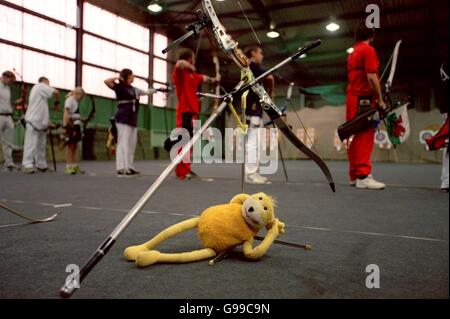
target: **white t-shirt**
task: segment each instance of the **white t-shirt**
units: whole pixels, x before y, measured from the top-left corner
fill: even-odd
[[[50,121],[49,112],[48,100],[52,97],[56,90],[44,83],[37,83],[31,90],[29,98],[29,104],[25,116],[25,120],[31,123],[35,128],[39,130],[43,130],[47,129]]]
[[[11,92],[10,87],[6,85],[0,80],[0,115],[1,113],[8,114],[13,112],[13,111],[11,103]]]
[[[73,122],[76,125],[80,125],[81,121],[80,121],[79,102],[72,96],[71,96],[65,100],[65,109],[68,110],[70,118]]]

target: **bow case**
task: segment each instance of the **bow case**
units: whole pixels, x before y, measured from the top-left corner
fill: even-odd
[[[380,113],[377,108],[371,107],[361,112],[353,119],[345,123],[338,128],[338,134],[342,142],[349,139],[352,136],[357,134],[370,128],[375,128],[378,124],[380,120]]]
[[[365,108],[361,111],[358,114],[355,118],[345,123],[338,127],[338,134],[342,142],[349,139],[352,136],[371,128],[377,128],[380,122],[384,121],[387,116],[392,112],[398,108],[402,107],[404,104],[398,101],[394,106],[388,107],[388,109],[383,111],[377,107],[373,107]],[[388,100],[388,105],[391,104]],[[407,105],[411,104],[408,101]]]

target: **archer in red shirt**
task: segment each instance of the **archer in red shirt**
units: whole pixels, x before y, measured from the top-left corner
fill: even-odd
[[[190,49],[181,49],[179,55],[179,59],[175,66],[173,73],[173,82],[176,87],[176,92],[178,99],[178,103],[176,109],[176,128],[183,128],[189,131],[192,138],[194,128],[193,121],[198,119],[200,112],[200,102],[197,93],[199,90],[199,86],[204,82],[214,83],[220,81],[220,78],[212,78],[208,76],[196,73],[195,61],[196,61],[195,53]],[[182,180],[194,178],[199,176],[192,172],[190,162],[183,161],[176,167],[176,176]]]
[[[353,52],[349,55],[347,64],[349,84],[347,89],[346,112],[347,122],[356,117],[358,113],[368,107],[379,107],[384,109],[386,106],[384,102],[378,72],[380,64],[375,49],[371,45],[374,39],[374,30],[366,27],[365,22],[361,22],[357,27],[355,33],[356,42],[353,48]],[[348,150],[348,156],[350,164],[349,172],[351,185],[364,189],[384,189],[386,185],[382,183],[375,181],[372,176],[372,169],[371,156],[374,147],[375,129],[372,128],[355,135]]]

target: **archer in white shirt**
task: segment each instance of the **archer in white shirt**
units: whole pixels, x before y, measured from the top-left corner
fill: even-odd
[[[48,167],[46,159],[47,129],[55,126],[50,121],[48,101],[50,98],[55,97],[55,106],[58,106],[60,102],[60,95],[58,90],[51,87],[48,79],[44,77],[41,77],[38,84],[33,87],[30,93],[29,104],[25,115],[26,127],[23,162],[23,171],[26,173],[35,173],[35,168],[42,172],[48,171]]]
[[[2,151],[4,160],[4,164],[7,169],[11,171],[15,170],[15,165],[13,161],[13,156],[12,156],[14,148],[13,141],[14,123],[12,117],[13,110],[11,102],[11,94],[10,85],[16,81],[15,74],[9,71],[4,71],[0,80],[0,143],[2,146]]]
[[[82,121],[80,113],[80,103],[85,96],[86,95],[84,91],[81,87],[76,87],[73,91],[69,93],[64,105],[63,129],[66,163],[66,173],[72,175],[85,173],[80,168],[77,157],[77,152],[78,144],[82,139],[81,123]]]

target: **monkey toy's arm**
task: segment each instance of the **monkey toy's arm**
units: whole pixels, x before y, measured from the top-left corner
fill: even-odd
[[[243,205],[243,203],[251,196],[247,194],[240,194],[233,197],[233,198],[230,202],[230,204],[238,204]]]
[[[243,248],[244,255],[249,259],[254,260],[260,259],[266,253],[273,243],[274,241],[279,235],[284,233],[285,229],[285,224],[281,222],[277,219],[275,219],[261,244],[254,248],[253,247],[253,239],[244,243]]]

